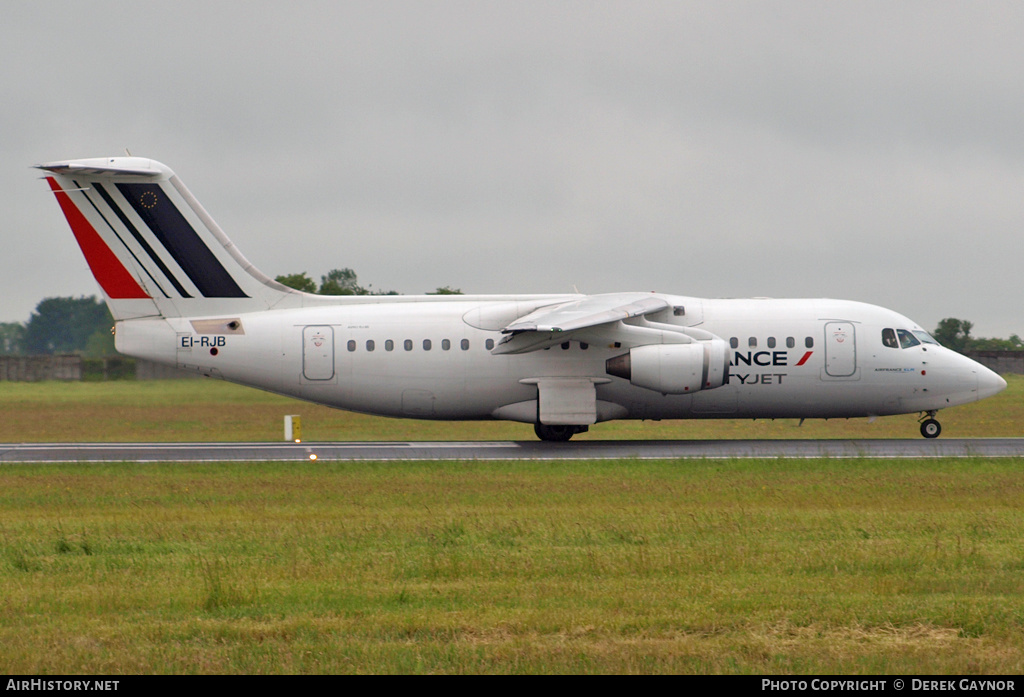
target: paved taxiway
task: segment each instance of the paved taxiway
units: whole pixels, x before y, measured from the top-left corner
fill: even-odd
[[[792,440],[602,441],[583,441],[564,443],[550,443],[538,441],[464,442],[334,442],[312,443],[175,443],[0,444],[0,462],[199,462],[323,460],[329,461],[382,460],[502,460],[607,459],[630,458],[658,459],[757,457],[761,458],[862,457],[906,458],[983,456],[988,457],[1024,457],[1024,438],[939,439]]]

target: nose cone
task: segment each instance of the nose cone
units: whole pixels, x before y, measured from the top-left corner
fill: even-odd
[[[984,367],[979,367],[978,372],[978,399],[982,399],[999,393],[1007,387],[1007,383],[1003,378],[993,371]]]

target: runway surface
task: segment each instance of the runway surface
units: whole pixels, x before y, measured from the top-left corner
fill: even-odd
[[[0,444],[0,463],[87,462],[224,462],[243,461],[474,460],[651,459],[684,459],[752,457],[759,458],[808,458],[819,457],[848,458],[871,457],[876,458],[983,457],[1024,457],[1024,438],[938,439],[791,440],[603,441],[552,443],[538,441],[464,442],[353,442],[287,443],[89,443]]]

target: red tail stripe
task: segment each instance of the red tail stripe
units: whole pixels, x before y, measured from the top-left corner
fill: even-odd
[[[127,270],[102,239],[93,227],[53,177],[46,178],[57,199],[95,278],[107,296],[112,299],[146,299],[150,297]]]

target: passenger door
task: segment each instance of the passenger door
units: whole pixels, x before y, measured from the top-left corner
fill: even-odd
[[[332,379],[335,373],[334,358],[334,334],[333,327],[326,325],[311,325],[303,328],[303,377],[307,380],[323,381]]]
[[[852,377],[856,372],[856,344],[855,325],[850,322],[833,321],[825,323],[825,371],[828,376],[835,377]]]

